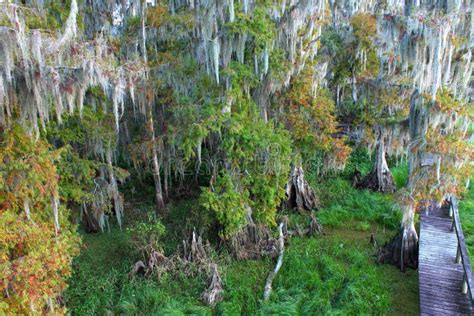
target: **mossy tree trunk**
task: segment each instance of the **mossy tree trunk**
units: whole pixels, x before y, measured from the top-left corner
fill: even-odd
[[[153,115],[150,108],[149,113],[148,121],[152,145],[151,147],[152,153],[152,169],[153,177],[155,185],[155,199],[156,207],[158,212],[165,210],[165,205],[163,197],[163,191],[162,187],[160,169],[160,165],[158,157],[157,141],[156,139],[154,126]]]
[[[415,176],[422,167],[422,158],[425,154],[426,142],[425,138],[427,130],[428,120],[429,113],[418,90],[415,90],[410,101],[410,114],[409,121],[410,137],[411,143],[408,149],[409,153],[409,179],[407,189],[407,194],[401,203],[402,207],[403,217],[400,230],[384,248],[381,253],[380,261],[390,263],[400,267],[403,272],[408,267],[417,268],[418,264],[418,236],[414,225],[414,221],[416,202],[412,197],[416,190],[422,189],[416,187],[416,181]]]
[[[375,168],[374,172],[376,173],[377,177],[377,181],[378,191],[383,192],[394,192],[395,188],[393,178],[387,163],[386,159],[385,142],[382,130],[379,130],[379,138],[377,150],[377,155]]]

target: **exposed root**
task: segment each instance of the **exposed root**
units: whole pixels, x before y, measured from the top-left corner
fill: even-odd
[[[233,254],[238,260],[258,259],[267,256],[273,258],[277,257],[278,253],[275,241],[271,236],[270,230],[267,227],[253,224],[253,225],[250,224],[240,232],[234,235],[230,240],[230,247]]]
[[[185,240],[183,240],[183,258],[185,261],[192,262],[201,262],[206,260],[207,259],[207,255],[202,241],[202,237],[198,235],[195,231],[193,231],[191,240],[189,246],[189,242]]]
[[[138,275],[142,275],[146,277],[153,276],[160,278],[164,272],[175,271],[179,271],[183,272],[187,275],[199,274],[204,273],[209,273],[210,260],[206,248],[203,244],[202,239],[194,230],[192,236],[189,240],[183,240],[183,246],[175,254],[168,258],[158,251],[157,251],[150,245],[143,247],[144,251],[145,261],[141,260],[135,263],[130,272],[128,277],[132,278]]]
[[[162,274],[167,271],[171,268],[171,261],[158,251],[152,250],[149,255],[147,261],[147,265],[141,260],[135,263],[132,269],[129,274],[129,279],[139,275],[149,276],[154,275],[160,278]]]
[[[322,232],[322,227],[316,219],[314,211],[312,211],[310,215],[310,222],[307,228],[302,228],[298,225],[297,224],[296,229],[290,230],[288,228],[288,217],[284,215],[283,222],[283,233],[286,239],[287,238],[293,236],[299,236],[310,235],[321,234]]]
[[[100,231],[100,227],[99,222],[95,215],[90,213],[92,212],[88,209],[89,208],[83,207],[81,210],[81,219],[84,226],[85,231],[88,233],[97,233]]]
[[[414,227],[412,226],[407,228],[401,228],[397,235],[393,237],[391,241],[386,244],[381,250],[378,257],[378,261],[381,263],[388,263],[399,267],[404,272],[408,268],[416,269],[418,266],[418,236]]]
[[[278,254],[277,248],[275,244],[275,240],[272,238],[270,229],[265,226],[255,224],[252,217],[252,210],[248,205],[247,210],[247,226],[239,232],[233,235],[230,240],[230,248],[234,256],[239,260],[258,259],[264,256],[268,256],[275,258]]]
[[[319,208],[319,201],[316,196],[313,189],[312,189],[304,178],[304,173],[303,169],[300,165],[299,167],[294,167],[291,173],[289,182],[287,184],[286,189],[286,199],[287,197],[286,206],[289,208],[297,208],[300,210],[306,209],[307,210],[313,210]]]
[[[160,270],[160,268],[165,267],[168,262],[168,260],[164,255],[157,251],[152,251],[148,261],[148,274],[153,273]]]
[[[218,271],[217,264],[213,263],[210,267],[212,277],[211,278],[211,282],[209,288],[205,290],[202,296],[204,303],[209,306],[215,306],[215,304],[221,300],[224,291],[222,281]]]
[[[356,187],[363,188],[368,188],[374,191],[389,193],[395,192],[396,188],[394,182],[393,177],[387,163],[386,159],[385,144],[384,132],[380,128],[379,133],[377,145],[377,155],[374,170],[370,173],[363,179],[361,179],[360,174],[356,172],[354,179],[354,183]]]
[[[355,187],[360,188],[366,188],[378,192],[392,193],[396,191],[394,182],[393,177],[389,169],[386,169],[381,172],[375,170],[369,173],[365,178],[361,179],[359,172],[354,175],[353,183]]]
[[[375,239],[375,235],[372,233],[370,237],[370,243],[373,247],[377,247],[377,240]]]
[[[147,270],[147,266],[145,265],[143,261],[139,260],[139,261],[135,263],[132,269],[128,274],[129,278],[132,278],[136,276],[137,275],[145,275]]]

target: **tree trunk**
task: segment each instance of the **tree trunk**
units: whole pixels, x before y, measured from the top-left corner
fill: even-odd
[[[81,209],[81,219],[83,223],[85,231],[88,233],[98,233],[100,230],[100,226],[98,221],[94,215],[89,211],[85,202],[83,202]]]
[[[394,236],[391,241],[384,246],[379,256],[379,262],[392,264],[398,266],[403,271],[405,271],[407,267],[415,269],[418,267],[418,236],[414,224],[414,210],[413,205],[405,205],[403,211],[404,213],[401,228],[397,235]]]
[[[109,145],[106,155],[107,163],[107,168],[109,177],[109,181],[111,189],[112,198],[114,203],[114,208],[116,216],[117,221],[119,225],[120,229],[122,229],[122,220],[124,215],[123,204],[123,198],[120,194],[118,190],[118,186],[116,177],[113,169],[112,156],[112,151]]]
[[[395,188],[392,175],[388,167],[385,150],[384,137],[382,131],[380,131],[379,136],[379,142],[377,150],[377,157],[375,169],[374,173],[375,172],[377,176],[378,191],[383,192],[394,192]]]
[[[148,127],[151,139],[152,145],[152,172],[154,180],[155,186],[155,198],[156,208],[158,212],[162,212],[165,208],[161,179],[160,170],[160,164],[158,158],[158,151],[156,143],[155,129],[154,125],[152,103],[150,101],[147,84],[145,85],[145,89],[144,93],[146,98],[146,103],[148,115]],[[148,79],[148,69],[147,64],[148,62],[146,44],[146,31],[145,27],[146,21],[146,3],[144,2],[141,7],[141,42],[143,58],[144,64],[146,65],[145,70],[145,78]]]
[[[286,203],[288,208],[294,208],[296,207],[300,210],[306,209],[309,210],[313,210],[319,207],[319,202],[313,190],[304,178],[304,172],[302,166],[293,167],[291,174],[290,179],[286,187],[286,196],[287,200]]]
[[[357,92],[357,81],[355,73],[355,71],[353,68],[352,73],[352,78],[351,82],[352,86],[352,98],[354,103],[357,103],[358,99]]]
[[[162,188],[160,170],[160,166],[158,158],[158,152],[156,142],[155,132],[153,120],[153,115],[150,107],[149,114],[149,131],[151,136],[152,146],[152,170],[155,186],[155,199],[156,207],[158,212],[163,211],[165,207]]]
[[[418,91],[416,89],[410,100],[410,111],[409,124],[411,144],[409,150],[409,179],[407,188],[410,195],[402,204],[403,217],[400,231],[389,243],[385,245],[380,254],[379,261],[393,264],[400,267],[403,272],[408,267],[417,268],[418,264],[418,236],[414,226],[415,202],[411,196],[415,190],[415,181],[414,176],[415,172],[421,168],[422,161],[421,157],[423,156],[425,147],[423,140],[427,132],[428,112]]]
[[[391,173],[386,160],[385,141],[382,131],[380,127],[379,132],[376,159],[374,170],[370,173],[364,179],[360,181],[356,178],[354,181],[355,186],[361,188],[368,188],[374,191],[389,193],[395,192],[395,187],[392,174]]]

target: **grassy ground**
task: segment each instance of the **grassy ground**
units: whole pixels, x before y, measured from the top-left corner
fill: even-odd
[[[474,186],[471,184],[469,191],[462,198],[459,204],[461,222],[469,254],[471,258],[474,258],[474,197]]]
[[[261,303],[266,275],[274,266],[270,260],[238,262],[221,259],[220,265],[226,290],[224,300],[215,307],[215,314],[222,315],[315,315],[354,314],[379,315],[383,314],[402,315],[418,315],[418,275],[416,271],[402,273],[392,266],[374,264],[374,248],[369,243],[370,233],[345,229],[326,229],[324,236],[308,238],[293,238],[287,248],[283,266],[274,282],[274,291],[269,303]],[[66,295],[67,303],[73,315],[103,315],[111,312],[129,315],[179,315],[183,314],[206,315],[212,314],[212,310],[201,305],[199,298],[206,285],[205,278],[198,276],[192,278],[178,275],[167,275],[161,281],[140,279],[134,281],[128,280],[127,274],[134,261],[126,252],[128,245],[119,231],[115,230],[109,235],[86,235],[83,243],[87,246],[76,261],[75,272]],[[381,228],[375,232],[384,235]]]
[[[110,234],[83,235],[83,250],[74,263],[74,272],[65,295],[66,303],[72,315],[102,315],[107,314],[140,315],[419,315],[417,270],[402,273],[392,266],[375,264],[376,249],[397,231],[400,215],[390,196],[353,189],[348,179],[336,178],[316,186],[323,206],[316,216],[324,226],[324,235],[310,237],[293,237],[287,245],[283,266],[274,281],[270,302],[262,302],[263,289],[268,272],[272,269],[275,263],[268,259],[264,260],[240,262],[231,259],[224,251],[216,256],[223,280],[225,290],[224,299],[213,309],[203,306],[199,297],[207,285],[206,277],[201,275],[189,277],[179,273],[165,275],[160,279],[143,279],[130,280],[127,275],[139,256],[131,246],[128,233],[113,229]],[[164,248],[166,253],[172,252],[183,233],[187,215],[192,207],[192,200],[173,206],[166,224],[168,233]],[[307,215],[289,212],[290,226],[307,221]],[[372,233],[378,242],[377,246],[372,245],[369,241]]]

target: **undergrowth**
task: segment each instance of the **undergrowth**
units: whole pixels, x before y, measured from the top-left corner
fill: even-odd
[[[69,282],[69,287],[64,296],[66,304],[72,315],[105,315],[109,314],[132,315],[353,315],[418,314],[418,276],[416,271],[400,272],[392,266],[375,264],[375,255],[379,246],[391,237],[398,228],[400,215],[392,196],[356,189],[351,186],[350,169],[340,176],[313,184],[321,201],[321,208],[317,213],[317,218],[324,226],[324,234],[312,237],[292,237],[288,243],[282,268],[274,281],[271,299],[267,303],[262,300],[265,280],[275,263],[269,259],[250,261],[235,261],[223,247],[214,256],[222,276],[225,290],[223,300],[213,308],[202,305],[201,294],[208,285],[207,276],[198,274],[191,276],[178,272],[163,274],[161,279],[129,278],[128,274],[134,262],[141,259],[138,251],[134,249],[127,229],[122,232],[115,228],[109,233],[91,235],[83,234],[84,245],[81,254],[74,262],[74,273]],[[190,222],[190,214],[196,211],[194,200],[187,200],[172,205],[163,223],[166,227],[162,247],[166,255],[170,255],[180,243],[185,233],[200,223]],[[135,206],[126,226],[145,220],[152,209],[150,205]],[[307,225],[308,214],[288,210],[284,213],[289,215],[290,225]],[[347,168],[370,170],[371,166],[361,153]],[[393,168],[397,184],[404,181],[404,166]],[[375,247],[369,242],[372,234],[379,244]],[[206,239],[216,240],[213,235],[205,235]],[[201,218],[205,226],[209,219]]]
[[[255,261],[237,262],[223,251],[216,257],[223,279],[225,291],[223,300],[213,309],[202,305],[200,298],[208,282],[207,277],[202,275],[187,276],[177,273],[163,275],[161,280],[140,278],[129,279],[128,274],[134,262],[141,257],[131,246],[129,235],[115,228],[109,233],[90,235],[84,233],[84,248],[74,264],[74,273],[65,296],[67,305],[73,315],[102,315],[111,313],[125,315],[265,315],[366,314],[390,314],[399,305],[396,301],[400,295],[411,296],[403,298],[410,305],[402,312],[407,313],[417,309],[417,275],[415,270],[403,275],[393,266],[377,265],[373,256],[377,250],[369,243],[371,233],[375,235],[381,245],[393,231],[390,226],[397,221],[392,218],[385,220],[381,213],[390,207],[390,199],[370,192],[356,190],[338,200],[338,207],[323,208],[318,214],[320,221],[325,223],[325,235],[308,238],[292,238],[287,246],[283,267],[274,282],[274,291],[268,304],[262,302],[263,288],[267,274],[273,267],[273,262],[268,259]],[[290,219],[290,226],[296,221],[306,221],[306,216],[293,213]],[[190,203],[176,205],[176,212],[184,214]],[[343,226],[330,221],[334,218],[338,218],[352,225]],[[353,214],[350,220],[344,220],[347,214],[343,207],[350,207]],[[369,211],[363,203],[370,203],[375,211]],[[347,188],[345,184],[336,182],[333,186]],[[360,229],[360,223],[368,225],[369,229]],[[358,192],[363,200],[362,205],[356,198]],[[401,289],[392,286],[399,281]],[[360,222],[364,214],[370,217]],[[176,245],[175,241],[167,241],[171,245]]]

